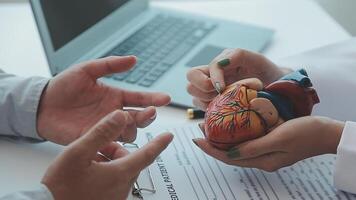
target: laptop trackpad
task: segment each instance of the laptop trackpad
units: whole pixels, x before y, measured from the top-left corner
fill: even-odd
[[[208,64],[226,48],[224,48],[211,45],[207,45],[198,52],[186,65],[190,67],[198,66],[202,65],[206,65]]]

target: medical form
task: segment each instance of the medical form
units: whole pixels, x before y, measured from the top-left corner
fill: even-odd
[[[356,199],[356,195],[351,194],[336,190],[333,186],[333,167],[336,157],[333,155],[325,155],[308,159],[297,163],[292,166],[284,168],[272,173],[265,172],[257,169],[243,168],[227,165],[207,155],[192,143],[192,138],[204,137],[197,125],[185,125],[178,127],[165,129],[159,128],[155,128],[139,133],[137,143],[142,146],[158,134],[166,131],[171,132],[176,136],[170,145],[155,161],[149,168],[156,189],[156,193],[143,193],[144,200],[238,200],[274,200],[297,199]],[[143,171],[138,180],[141,187],[151,187],[148,178]]]

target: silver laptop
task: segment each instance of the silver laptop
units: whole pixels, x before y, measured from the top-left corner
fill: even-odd
[[[185,73],[193,66],[206,64],[225,48],[243,48],[260,52],[272,38],[273,33],[270,29],[217,19],[171,10],[162,9],[150,6],[148,0],[31,0],[32,7],[43,43],[52,75],[55,75],[74,64],[87,60],[113,55],[135,55],[139,58],[136,67],[127,73],[116,74],[103,78],[104,82],[113,86],[142,91],[160,91],[170,94],[174,105],[186,107],[192,106],[191,98],[185,90],[187,82]]]

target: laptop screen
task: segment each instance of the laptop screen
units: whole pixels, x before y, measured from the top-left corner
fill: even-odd
[[[43,11],[45,19],[55,51],[59,49],[72,40],[91,27],[114,11],[130,0],[127,0],[59,0],[40,0]]]

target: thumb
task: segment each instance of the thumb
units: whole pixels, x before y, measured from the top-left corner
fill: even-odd
[[[123,134],[126,129],[126,125],[129,117],[129,113],[121,110],[116,110],[105,117],[96,124],[93,128],[89,130],[89,132],[84,135],[79,139],[72,144],[70,146],[68,151],[70,151],[72,156],[74,156],[77,158],[81,158],[87,161],[94,159],[98,151],[113,141],[117,140],[118,137]]]
[[[268,134],[262,137],[252,140],[246,142],[241,144],[234,148],[230,149],[227,155],[230,159],[235,160],[250,159],[274,152],[279,152],[279,140]]]
[[[263,85],[262,81],[256,78],[249,78],[241,80],[237,82],[236,83],[236,84],[243,85],[247,86],[250,90],[251,89],[259,91],[263,89]]]
[[[120,166],[121,166],[124,161],[125,165],[130,166],[130,172],[134,175],[138,173],[144,169],[152,163],[159,155],[163,150],[165,150],[173,139],[174,136],[170,133],[166,133],[158,136],[151,141],[147,144],[138,150],[125,157],[121,160],[117,160],[114,164]]]

